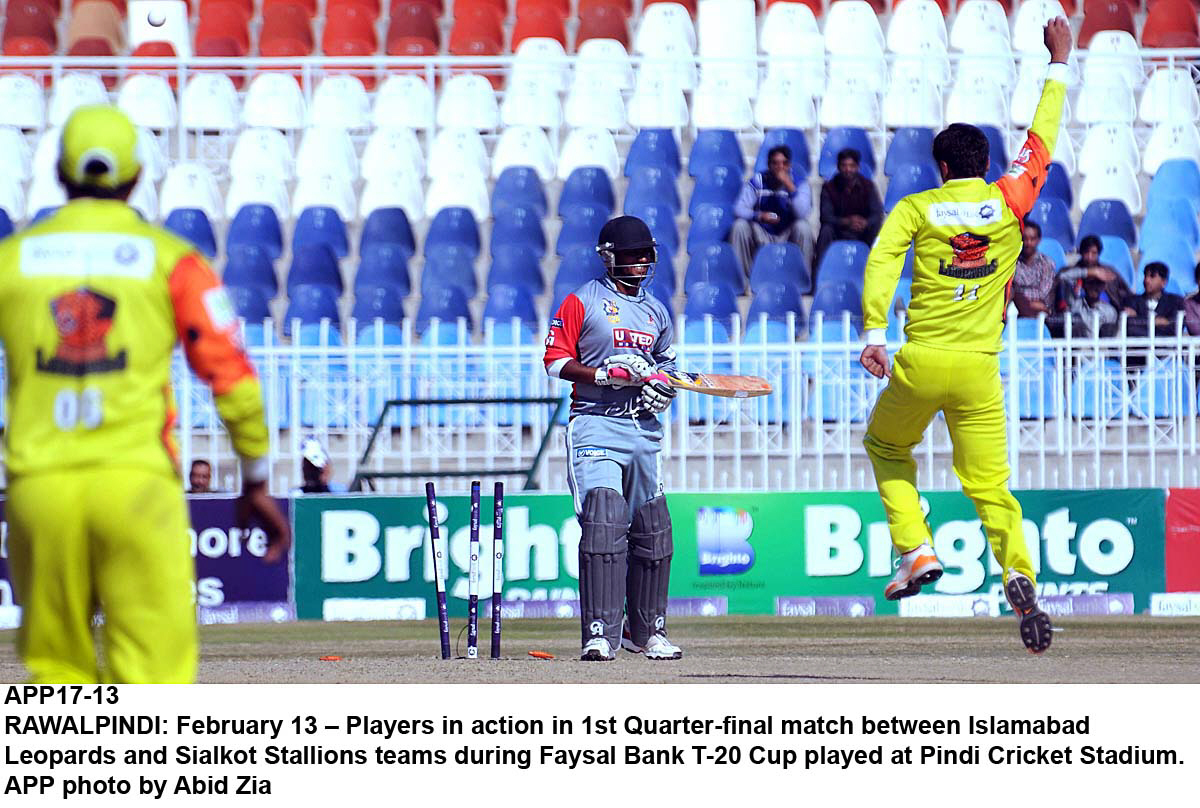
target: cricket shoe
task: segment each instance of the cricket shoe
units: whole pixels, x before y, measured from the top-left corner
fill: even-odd
[[[615,654],[607,639],[599,636],[588,641],[583,647],[581,655],[581,661],[610,661],[616,658]]]
[[[664,633],[655,633],[650,636],[645,646],[640,647],[632,641],[628,617],[623,620],[621,645],[623,649],[632,653],[643,654],[646,658],[654,660],[674,660],[681,659],[683,654],[680,648],[669,641]]]
[[[1050,647],[1052,639],[1052,627],[1050,617],[1038,607],[1036,586],[1030,578],[1021,573],[1010,570],[1005,589],[1006,598],[1019,620],[1019,631],[1023,644],[1032,654],[1040,654]]]
[[[885,588],[885,599],[896,600],[918,594],[923,586],[936,582],[943,575],[943,567],[930,546],[926,543],[911,551],[900,556],[897,562],[897,571]]]

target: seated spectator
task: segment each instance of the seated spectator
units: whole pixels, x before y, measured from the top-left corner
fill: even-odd
[[[1169,278],[1169,267],[1161,262],[1152,262],[1147,264],[1144,270],[1144,293],[1133,297],[1127,302],[1124,310],[1129,316],[1126,333],[1131,336],[1149,336],[1149,323],[1153,320],[1155,327],[1155,336],[1174,336],[1178,314],[1185,309],[1185,300],[1179,295],[1165,292],[1165,287]]]
[[[1081,239],[1079,258],[1075,266],[1061,271],[1057,277],[1057,293],[1058,307],[1060,311],[1073,311],[1074,303],[1083,293],[1083,280],[1087,277],[1098,277],[1104,282],[1104,295],[1116,311],[1122,309],[1133,296],[1132,290],[1121,276],[1114,268],[1100,263],[1099,259],[1102,249],[1101,241],[1097,236],[1089,235]]]
[[[189,488],[188,493],[193,494],[210,493],[214,492],[211,486],[212,476],[212,466],[207,460],[197,459],[191,463],[189,471]]]
[[[1188,333],[1193,336],[1200,336],[1200,289],[1196,293],[1185,300],[1185,323]],[[1199,288],[1200,286],[1200,263],[1195,266],[1195,280]]]
[[[1114,306],[1102,298],[1105,288],[1105,283],[1098,275],[1088,275],[1081,280],[1083,294],[1071,300],[1070,314],[1074,317],[1074,329],[1088,337],[1098,336],[1103,337],[1114,335],[1118,318],[1118,314]],[[1098,327],[1098,334],[1093,330]]]
[[[846,148],[838,153],[838,173],[824,184],[821,192],[820,209],[820,228],[814,260],[814,287],[816,281],[815,274],[822,255],[834,240],[859,240],[869,245],[873,243],[883,220],[882,202],[875,184],[859,172],[861,154],[855,149]]]
[[[1023,246],[1017,261],[1013,284],[1013,301],[1017,308],[1019,317],[1036,317],[1040,314],[1053,312],[1056,266],[1049,257],[1038,251],[1042,235],[1040,225],[1032,220],[1025,220],[1022,231]]]
[[[734,207],[736,217],[731,234],[731,242],[744,270],[748,274],[758,249],[765,244],[789,241],[800,247],[806,260],[812,259],[812,233],[807,220],[812,208],[811,190],[806,182],[796,183],[793,179],[791,169],[791,150],[786,146],[779,145],[768,152],[768,170],[754,173],[745,185]]]
[[[303,484],[291,493],[296,494],[345,493],[345,486],[331,482],[332,465],[328,454],[320,442],[314,437],[308,437],[302,442],[301,449],[302,460],[301,469]]]

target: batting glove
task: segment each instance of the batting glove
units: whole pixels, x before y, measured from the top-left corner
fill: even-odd
[[[641,384],[645,379],[653,374],[655,369],[645,358],[635,354],[618,354],[606,358],[602,366],[596,372],[596,384],[602,386],[623,387]]]
[[[667,409],[676,395],[676,390],[671,386],[667,377],[660,373],[655,373],[644,380],[639,399],[639,407],[655,414],[661,413]]]

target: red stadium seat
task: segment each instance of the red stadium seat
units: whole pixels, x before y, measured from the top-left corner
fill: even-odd
[[[397,40],[416,38],[425,40],[432,44],[434,54],[439,50],[441,39],[440,31],[433,7],[424,2],[414,2],[402,0],[391,7],[389,24],[386,37],[388,53],[392,55],[393,45]]]
[[[253,0],[201,0],[200,5],[199,16],[203,17],[207,8],[214,6],[231,6],[236,7],[242,10],[247,24],[255,15],[255,8]]]
[[[311,55],[313,51],[313,37],[309,13],[305,7],[296,3],[273,3],[264,9],[262,27],[259,39],[260,54],[265,57],[294,56],[304,56]]]
[[[131,54],[131,57],[138,60],[133,67],[128,68],[128,74],[143,73],[150,73],[164,76],[172,90],[177,89],[177,75],[175,71],[175,62],[177,55],[173,44],[166,41],[146,41],[137,46]],[[235,86],[240,87],[240,77],[234,77]]]
[[[454,5],[454,15],[456,19],[460,16],[460,12],[480,6],[484,6],[494,9],[502,20],[508,13],[508,5],[507,0],[455,0]]]
[[[1086,49],[1095,33],[1105,30],[1124,30],[1136,37],[1137,33],[1132,12],[1124,0],[1108,0],[1085,6],[1084,18],[1078,37],[1078,47]]]
[[[115,57],[124,49],[124,29],[123,22],[115,6],[102,0],[86,0],[73,8],[67,32],[67,56]],[[104,70],[97,66],[100,76],[108,89],[113,89],[117,83],[118,73],[113,69]]]
[[[439,54],[439,46],[427,37],[406,37],[388,38],[386,52],[388,56],[412,57],[431,56]],[[406,69],[399,72],[411,72]]]
[[[263,0],[263,10],[264,25],[266,20],[268,11],[281,6],[290,6],[295,5],[304,9],[307,15],[310,20],[316,16],[317,6],[316,0]]]
[[[3,47],[6,55],[44,55],[56,52],[58,44],[56,26],[57,12],[48,4],[42,0],[14,0],[8,4],[3,37]]]
[[[195,44],[197,55],[212,56],[229,56],[244,57],[250,52],[250,38],[246,11],[240,4],[232,2],[209,2],[202,8],[196,29]]]
[[[628,51],[630,44],[629,31],[627,15],[619,2],[611,2],[607,0],[585,0],[579,10],[579,26],[577,30],[575,44],[576,50],[583,43],[590,39],[613,39],[619,41]]]
[[[477,4],[473,5],[464,4],[462,8],[456,8],[453,27],[451,31],[450,46],[451,53],[456,53],[456,48],[470,50],[465,44],[467,40],[480,40],[486,43],[495,43],[498,48],[502,48],[504,41],[502,18],[494,6]]]
[[[445,9],[443,0],[419,0],[430,7],[433,11],[436,19],[443,15]],[[393,11],[391,12],[394,16],[394,10],[396,6],[405,4],[413,0],[391,0],[390,7]]]
[[[358,6],[365,10],[373,20],[377,20],[381,13],[381,9],[380,0],[327,0],[326,7],[326,15],[335,8],[353,5]]]
[[[693,18],[696,16],[696,0],[645,0],[643,7],[643,11],[650,6],[662,2],[672,2],[685,7]]]
[[[555,3],[546,5],[536,1],[527,2],[519,12],[512,32],[511,49],[515,52],[520,43],[527,38],[540,37],[555,39],[566,48],[565,18]]]
[[[378,41],[374,26],[375,18],[367,7],[355,4],[344,4],[328,7],[322,41],[322,50],[328,56],[350,56],[373,55],[378,49]]]
[[[632,0],[579,0],[578,9],[581,17],[583,12],[595,6],[604,6],[615,7],[621,10],[627,20],[633,15],[633,4]]]
[[[1156,0],[1151,5],[1144,24],[1142,35],[1142,46],[1149,48],[1192,48],[1200,45],[1200,27],[1197,23],[1197,12],[1190,0]]]
[[[569,0],[517,0],[516,5],[516,15],[518,19],[522,16],[523,12],[532,7],[545,6],[556,8],[561,14],[564,20],[570,16],[570,4]]]
[[[1083,5],[1083,10],[1085,15],[1092,12],[1093,8],[1100,8],[1107,5],[1108,0],[1084,0]],[[1125,4],[1129,6],[1131,12],[1136,15],[1141,7],[1141,0],[1124,0]]]

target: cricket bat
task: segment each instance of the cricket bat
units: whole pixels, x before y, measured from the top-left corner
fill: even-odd
[[[692,373],[681,371],[660,371],[667,377],[672,387],[708,395],[737,398],[747,398],[763,396],[772,392],[771,386],[765,379],[755,376]],[[628,377],[623,369],[616,368],[609,372],[616,377]]]

